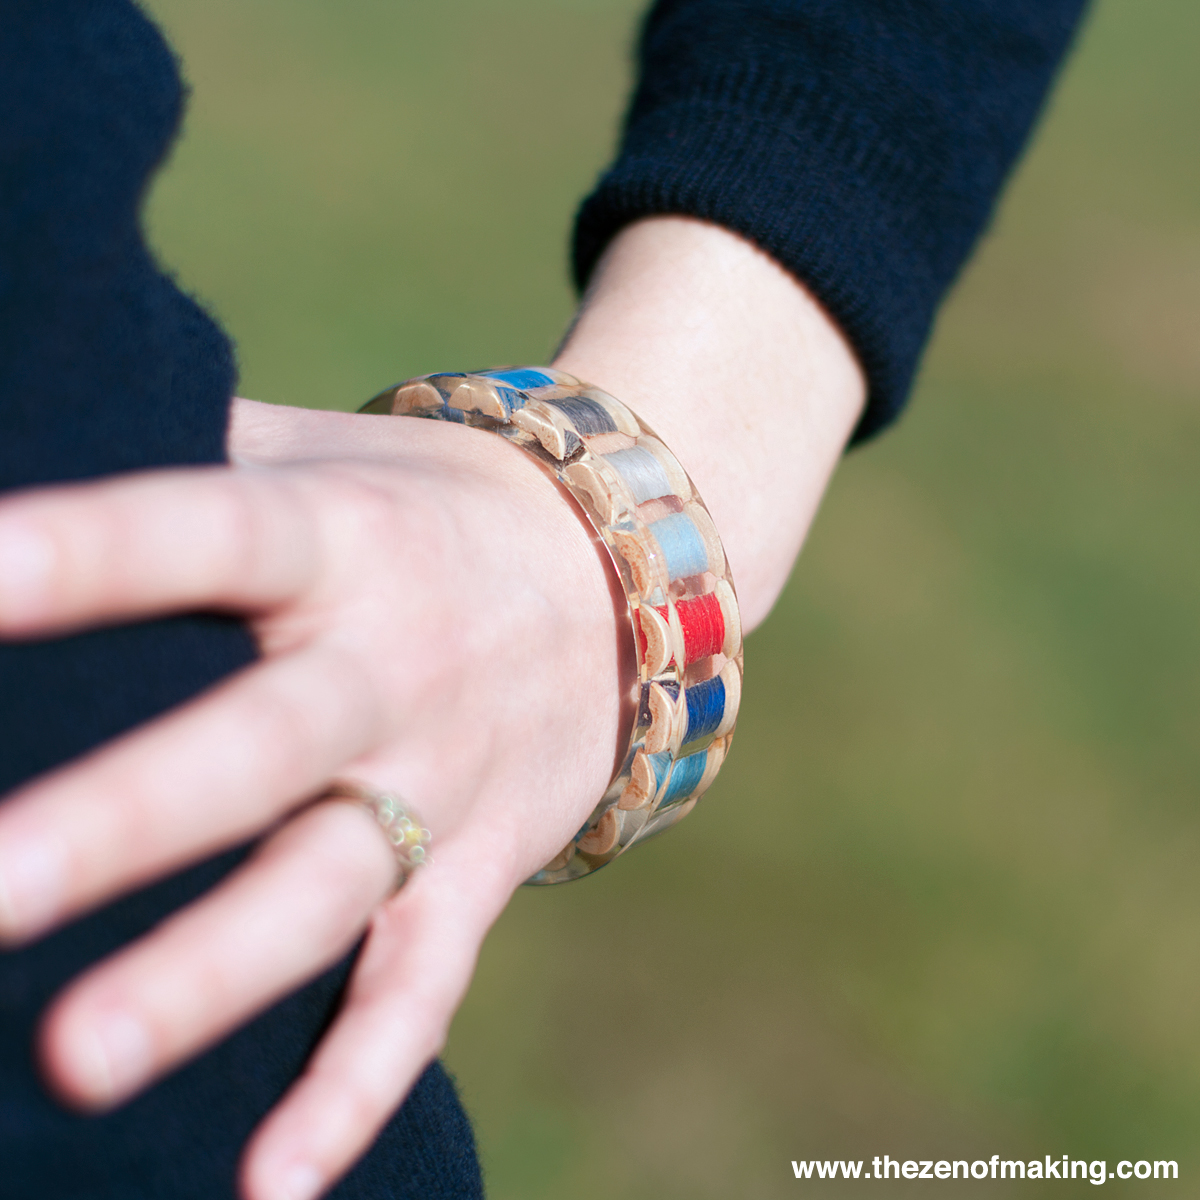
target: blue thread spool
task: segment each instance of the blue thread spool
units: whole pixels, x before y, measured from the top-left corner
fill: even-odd
[[[638,504],[673,493],[663,466],[655,456],[640,447],[633,447],[603,456],[613,467],[628,486]]]
[[[685,701],[687,720],[683,743],[691,743],[713,735],[720,726],[724,718],[726,703],[726,691],[724,682],[719,675],[706,681],[695,684],[685,689]]]
[[[659,810],[687,798],[698,786],[703,776],[707,762],[707,751],[701,751],[676,760],[672,769],[665,793],[659,806]]]
[[[506,387],[498,386],[496,391],[505,410],[506,414],[510,416],[513,411],[524,406],[526,398],[522,393]]]
[[[709,568],[707,547],[691,518],[684,513],[669,515],[648,525],[662,551],[666,563],[669,581],[700,574]]]
[[[542,372],[532,369],[527,368],[511,370],[485,371],[477,373],[483,377],[490,379],[519,391],[526,391],[532,389],[551,386],[555,386],[555,381],[549,376]]]
[[[610,413],[599,402],[584,396],[547,398],[544,402],[556,408],[567,416],[578,433],[583,436],[592,436],[617,432],[617,427]]]

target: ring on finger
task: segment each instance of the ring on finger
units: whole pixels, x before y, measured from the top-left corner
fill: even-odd
[[[360,805],[373,815],[387,839],[397,862],[397,875],[395,887],[398,891],[415,870],[431,861],[428,853],[431,837],[430,831],[422,825],[412,806],[396,793],[353,780],[334,780],[323,793],[321,799],[339,800]]]

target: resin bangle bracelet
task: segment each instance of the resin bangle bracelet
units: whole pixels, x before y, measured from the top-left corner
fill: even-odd
[[[742,642],[738,605],[724,552],[712,521],[692,482],[670,451],[628,408],[601,390],[548,368],[514,368],[473,373],[434,374],[388,388],[360,410],[367,413],[408,415],[461,423],[495,432],[525,449],[580,505],[609,554],[624,589],[637,653],[637,717],[621,767],[586,823],[564,850],[527,882],[535,884],[563,882],[595,871],[633,844],[667,828],[688,813],[713,780],[729,748],[741,694]]]

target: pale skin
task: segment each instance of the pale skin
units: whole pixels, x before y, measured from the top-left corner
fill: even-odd
[[[231,417],[228,467],[161,471],[10,495],[0,500],[0,637],[29,638],[167,612],[212,607],[245,615],[262,651],[261,661],[185,706],[24,787],[0,804],[0,938],[20,944],[146,881],[262,833],[258,851],[210,894],[73,982],[46,1013],[39,1051],[49,1083],[69,1104],[98,1110],[120,1102],[337,960],[367,931],[343,1009],[296,1083],[258,1128],[243,1156],[240,1185],[246,1200],[306,1200],[324,1191],[357,1160],[442,1044],[486,933],[516,887],[564,846],[607,786],[624,733],[632,674],[631,635],[611,569],[576,509],[522,452],[488,433],[434,422],[292,409],[236,400]],[[616,237],[556,366],[620,396],[673,448],[704,496],[727,548],[747,629],[761,622],[777,598],[864,402],[864,377],[839,329],[797,281],[740,237],[699,221],[667,216],[637,222]],[[391,850],[364,809],[330,800],[295,811],[333,776],[358,778],[407,796],[433,833],[435,862],[393,896]]]

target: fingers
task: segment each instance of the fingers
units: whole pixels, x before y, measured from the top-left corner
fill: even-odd
[[[381,706],[355,662],[333,648],[311,648],[252,667],[202,697],[31,785],[0,806],[0,941],[24,940],[98,902],[211,852],[240,842],[263,828],[377,740]]]
[[[120,1100],[212,1042],[346,953],[395,880],[395,857],[373,818],[362,807],[327,801],[304,812],[278,831],[245,866],[205,897],[81,978],[55,1003],[42,1026],[42,1054],[51,1082],[66,1099],[82,1107],[105,1107]]]
[[[420,873],[375,916],[342,1010],[301,1077],[253,1136],[242,1163],[242,1193],[250,1200],[310,1200],[331,1186],[364,1152],[443,1043],[449,1021],[467,987],[484,933],[509,896],[513,882],[481,865],[453,861],[451,852],[439,854],[436,865]]]
[[[32,491],[0,501],[0,636],[24,636],[57,632],[81,625],[203,605],[247,609],[269,606],[301,591],[314,577],[318,561],[316,523],[304,501],[304,494],[284,472],[202,468],[144,473],[106,481]]]

